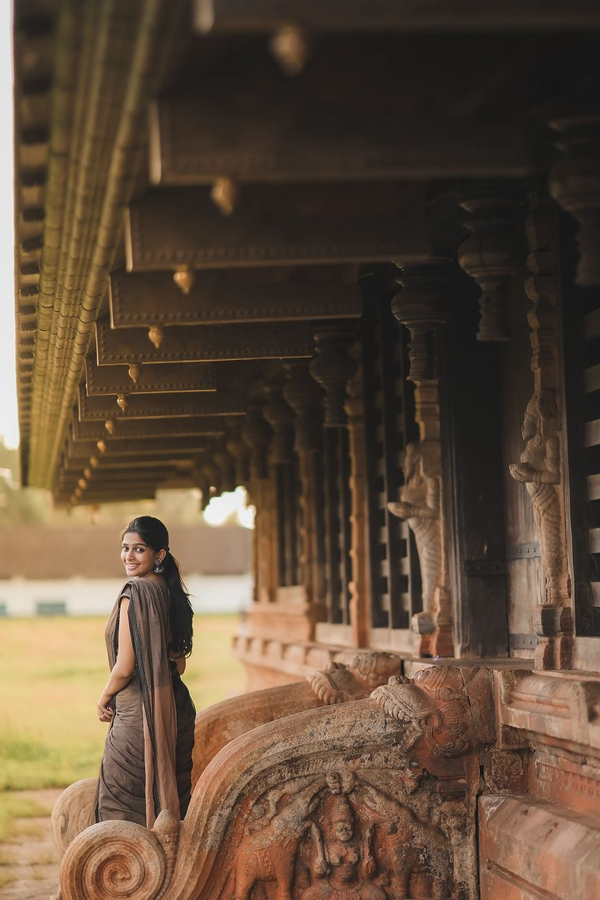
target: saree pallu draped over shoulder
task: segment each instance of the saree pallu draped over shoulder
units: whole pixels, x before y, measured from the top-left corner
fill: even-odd
[[[146,578],[128,581],[121,592],[105,628],[110,667],[114,666],[117,657],[119,621],[122,598],[129,598],[128,617],[136,661],[134,674],[128,685],[116,695],[115,710],[107,738],[100,774],[97,813],[98,821],[119,818],[137,822],[151,828],[160,811],[168,810],[178,818],[184,814],[190,796],[182,797],[182,741],[177,728],[184,729],[185,756],[189,755],[189,765],[183,764],[183,781],[190,778],[194,709],[186,689],[169,660],[169,590],[162,583]]]

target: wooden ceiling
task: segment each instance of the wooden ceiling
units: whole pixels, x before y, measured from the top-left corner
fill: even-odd
[[[15,0],[15,67],[18,374],[23,483],[51,488],[58,503],[88,503],[152,496],[158,486],[232,487],[244,476],[252,443],[254,406],[268,383],[278,385],[284,360],[307,362],[315,353],[314,334],[323,328],[354,326],[363,313],[362,278],[382,266],[417,264],[439,255],[452,261],[465,234],[459,192],[492,184],[508,193],[544,179],[555,147],[547,123],[555,112],[597,100],[600,9],[592,0],[511,0],[489,3],[445,0],[129,0],[82,3],[77,0]]]

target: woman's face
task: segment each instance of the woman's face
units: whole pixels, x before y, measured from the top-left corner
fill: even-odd
[[[128,576],[133,577],[142,577],[148,575],[153,571],[157,558],[161,559],[164,554],[162,551],[157,552],[148,546],[140,535],[132,532],[128,532],[123,536],[121,554],[121,558]]]

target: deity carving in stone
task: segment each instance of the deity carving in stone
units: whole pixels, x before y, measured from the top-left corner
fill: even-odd
[[[416,628],[421,634],[436,629],[436,607],[435,600],[436,590],[441,584],[443,578],[442,527],[440,511],[441,475],[441,449],[439,441],[414,441],[407,445],[404,463],[404,484],[400,492],[400,501],[388,502],[388,509],[394,515],[407,521],[415,537],[421,570],[423,611],[416,615]]]
[[[322,814],[322,832],[317,829],[315,838],[316,849],[312,870],[313,883],[300,894],[300,900],[386,900],[386,892],[371,881],[377,870],[372,845],[374,830],[373,826],[364,829],[362,836],[358,834],[356,817],[346,793],[330,793],[323,803]]]
[[[420,790],[425,771],[416,760],[406,758],[402,772],[394,774],[391,779],[402,802],[392,798],[377,785],[346,769],[330,771],[295,793],[292,784],[270,793],[255,805],[253,818],[246,827],[246,834],[236,852],[234,867],[235,900],[264,897],[286,900],[392,900],[424,895],[439,900],[448,896],[452,867],[449,841],[438,825],[420,819],[419,812],[430,818],[436,793],[412,800]]]
[[[561,475],[560,462],[560,448],[558,434],[560,427],[554,391],[546,390],[535,393],[528,402],[522,426],[522,436],[526,445],[519,462],[510,466],[510,473],[513,479],[525,484],[532,501],[539,532],[542,562],[546,581],[546,596],[544,605],[557,608],[569,601],[569,579],[563,533],[560,488]]]

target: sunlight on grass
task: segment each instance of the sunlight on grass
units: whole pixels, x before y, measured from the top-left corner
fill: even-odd
[[[4,619],[0,624],[2,651],[0,658],[0,791],[63,787],[80,779],[97,775],[107,728],[96,718],[96,701],[108,677],[104,636],[105,620],[98,618],[61,617],[50,619]],[[244,689],[244,671],[240,663],[231,656],[231,641],[238,625],[237,616],[195,616],[194,650],[184,677],[198,710]],[[5,795],[0,795],[0,810],[3,806]]]

